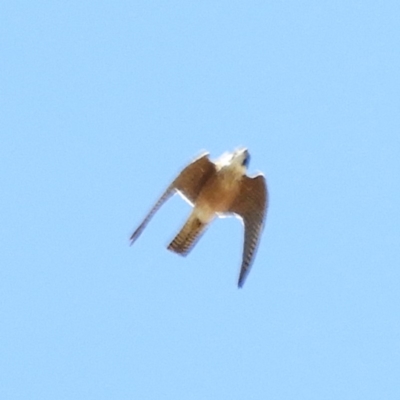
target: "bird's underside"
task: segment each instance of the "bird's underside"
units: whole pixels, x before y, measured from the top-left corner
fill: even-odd
[[[259,175],[252,178],[245,175],[245,170],[249,157],[246,149],[233,153],[231,162],[222,164],[210,162],[207,154],[202,155],[186,167],[169,186],[130,238],[132,244],[137,239],[152,217],[165,201],[178,191],[194,206],[187,221],[169,245],[168,249],[183,256],[187,255],[194,246],[210,222],[216,217],[222,215],[227,216],[236,214],[243,220],[245,230],[242,263],[238,283],[238,287],[242,286],[251,266],[257,248],[264,222],[268,199],[266,183],[263,175]]]

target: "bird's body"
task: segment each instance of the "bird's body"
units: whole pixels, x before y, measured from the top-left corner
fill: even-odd
[[[223,167],[213,176],[207,181],[201,191],[194,207],[194,210],[197,210],[200,215],[208,216],[214,218],[216,213],[225,213],[229,211],[229,208],[236,197],[240,189],[239,183],[243,175],[241,170],[227,167]]]
[[[169,245],[168,249],[182,255],[186,255],[191,249],[204,231],[208,224],[216,217],[235,214],[243,219],[245,226],[245,240],[242,266],[238,285],[242,285],[251,265],[252,259],[257,246],[264,220],[267,203],[267,191],[264,177],[260,175],[250,178],[246,176],[246,166],[249,161],[249,155],[247,149],[241,149],[231,154],[224,155],[214,163],[209,160],[206,154],[194,161],[182,171],[166,191],[131,237],[132,244],[140,234],[152,216],[163,203],[177,190],[194,207],[188,219],[180,231]]]

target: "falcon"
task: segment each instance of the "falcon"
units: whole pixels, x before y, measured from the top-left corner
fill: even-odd
[[[143,221],[130,237],[131,245],[135,242],[157,210],[161,207],[164,202],[177,192],[194,207],[185,224],[169,245],[168,249],[183,256],[188,254],[207,227],[215,217],[238,216],[244,223],[244,241],[242,261],[238,283],[238,287],[242,287],[251,267],[263,228],[268,204],[268,195],[266,182],[262,173],[252,177],[246,176],[246,170],[249,164],[250,156],[247,148],[242,148],[230,153],[226,153],[214,162],[210,161],[207,153],[203,154],[182,170],[149,212]]]

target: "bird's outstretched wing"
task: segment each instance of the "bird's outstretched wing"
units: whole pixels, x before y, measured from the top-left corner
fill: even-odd
[[[259,175],[253,178],[243,176],[240,189],[239,194],[232,205],[230,211],[242,218],[245,230],[244,239],[243,255],[240,274],[237,286],[242,287],[246,277],[249,272],[259,241],[264,223],[268,202],[268,195],[266,182],[264,176]]]
[[[130,237],[131,245],[132,245],[142,232],[152,217],[165,201],[178,191],[193,204],[194,204],[201,190],[205,183],[216,170],[215,164],[209,160],[208,153],[205,153],[188,165],[169,186],[160,198],[147,215],[143,221]]]

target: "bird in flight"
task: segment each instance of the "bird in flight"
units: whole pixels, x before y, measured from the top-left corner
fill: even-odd
[[[193,209],[185,224],[169,245],[168,249],[185,257],[193,247],[205,229],[215,217],[236,216],[242,219],[244,226],[244,240],[243,253],[240,273],[238,281],[238,287],[242,287],[252,264],[262,231],[268,204],[268,195],[266,181],[262,174],[252,177],[245,175],[250,159],[248,149],[242,148],[230,153],[226,153],[214,162],[210,161],[207,153],[203,154],[183,169],[173,182],[169,186],[130,238],[131,244],[137,239],[152,217],[165,201],[177,192],[192,205]]]

